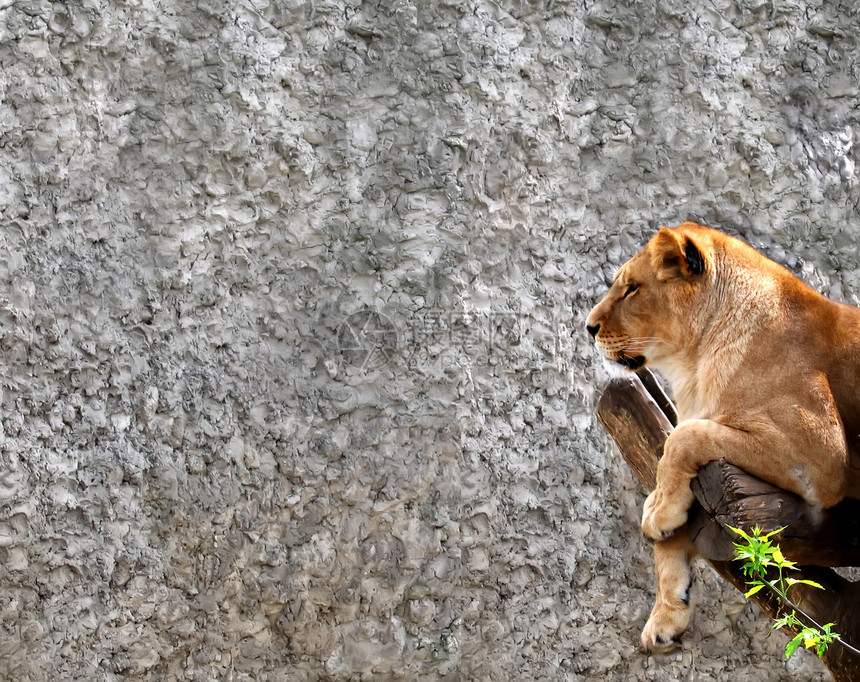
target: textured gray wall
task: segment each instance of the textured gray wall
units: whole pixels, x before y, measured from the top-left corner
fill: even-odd
[[[656,661],[635,650],[653,596],[649,550],[637,528],[643,494],[592,416],[603,373],[581,327],[608,276],[659,225],[694,219],[738,233],[830,295],[855,302],[860,289],[857,241],[858,19],[853,3],[809,0],[511,1],[302,0],[0,2],[0,677],[8,679],[367,680],[745,680],[818,679],[824,669],[808,655],[783,663],[781,635],[764,639],[769,624],[704,568],[698,570],[699,615],[681,653]]]

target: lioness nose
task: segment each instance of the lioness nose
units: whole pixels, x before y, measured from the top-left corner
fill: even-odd
[[[592,337],[596,337],[597,334],[600,328],[600,324],[594,325],[588,325],[587,323],[586,328],[588,332]]]

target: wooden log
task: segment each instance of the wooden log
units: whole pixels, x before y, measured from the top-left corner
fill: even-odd
[[[699,504],[690,518],[690,532],[698,551],[708,559],[727,560],[733,556],[732,542],[737,538],[725,526],[748,528],[757,525],[767,532],[783,527],[787,529],[776,537],[785,556],[801,564],[823,566],[860,566],[860,500],[846,500],[831,509],[823,510],[808,504],[800,497],[750,475],[724,460],[709,463],[691,484]]]
[[[731,561],[731,540],[722,523],[745,528],[758,524],[764,528],[789,527],[778,541],[788,558],[803,557],[803,561],[846,564],[850,556],[856,556],[860,530],[854,520],[858,517],[856,502],[850,501],[823,513],[810,507],[798,497],[753,477],[725,462],[713,462],[703,469],[693,486],[696,497],[687,527],[696,546],[717,573],[741,591],[746,591],[746,581],[737,562]],[[644,383],[633,374],[610,381],[597,404],[597,418],[617,444],[622,455],[649,491],[655,486],[657,465],[665,439],[671,433],[674,409],[664,412],[660,406],[662,393],[658,383],[655,398],[654,377],[649,375]],[[829,568],[805,567],[793,577],[815,580],[825,587],[824,591],[800,585],[791,588],[790,597],[819,624],[836,622],[836,629],[849,644],[860,643],[860,587],[844,579]],[[833,643],[825,653],[824,662],[837,682],[860,680],[860,654],[848,647]],[[750,597],[769,617],[777,618],[786,607],[765,589]]]
[[[672,423],[635,374],[613,379],[606,387],[598,402],[597,418],[618,445],[626,461],[649,491],[655,487],[657,462],[662,454],[663,443],[673,429]]]

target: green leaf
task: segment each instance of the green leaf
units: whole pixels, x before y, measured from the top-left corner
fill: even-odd
[[[757,593],[766,586],[764,583],[758,583],[753,585],[755,586],[744,594],[744,598],[749,598]]]
[[[742,537],[749,542],[752,542],[752,538],[748,534],[742,530],[731,526],[726,526],[731,530]]]
[[[802,640],[802,635],[797,635],[785,645],[785,654],[786,658],[790,658],[795,652],[799,646]]]
[[[786,578],[786,583],[790,586],[797,584],[803,584],[811,586],[820,589],[824,590],[824,587],[818,583],[814,581],[806,579],[798,579]]]
[[[817,644],[822,640],[818,632],[809,628],[806,628],[800,633],[803,638],[803,641],[805,648],[809,649]]]
[[[832,622],[821,626],[821,630],[827,635],[835,639],[839,638],[841,636],[836,632],[831,633],[831,628],[836,624]]]

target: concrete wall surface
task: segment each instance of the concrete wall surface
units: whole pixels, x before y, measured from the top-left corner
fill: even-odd
[[[739,235],[827,294],[854,303],[860,291],[855,144],[860,116],[860,22],[854,3],[822,0],[276,0],[21,0],[0,2],[0,678],[14,680],[819,680],[827,675],[813,655],[782,656],[783,636],[704,566],[697,569],[698,615],[681,651],[658,660],[638,653],[638,637],[653,600],[650,549],[637,528],[644,493],[593,417],[605,374],[582,326],[615,269],[660,225],[694,219]]]

